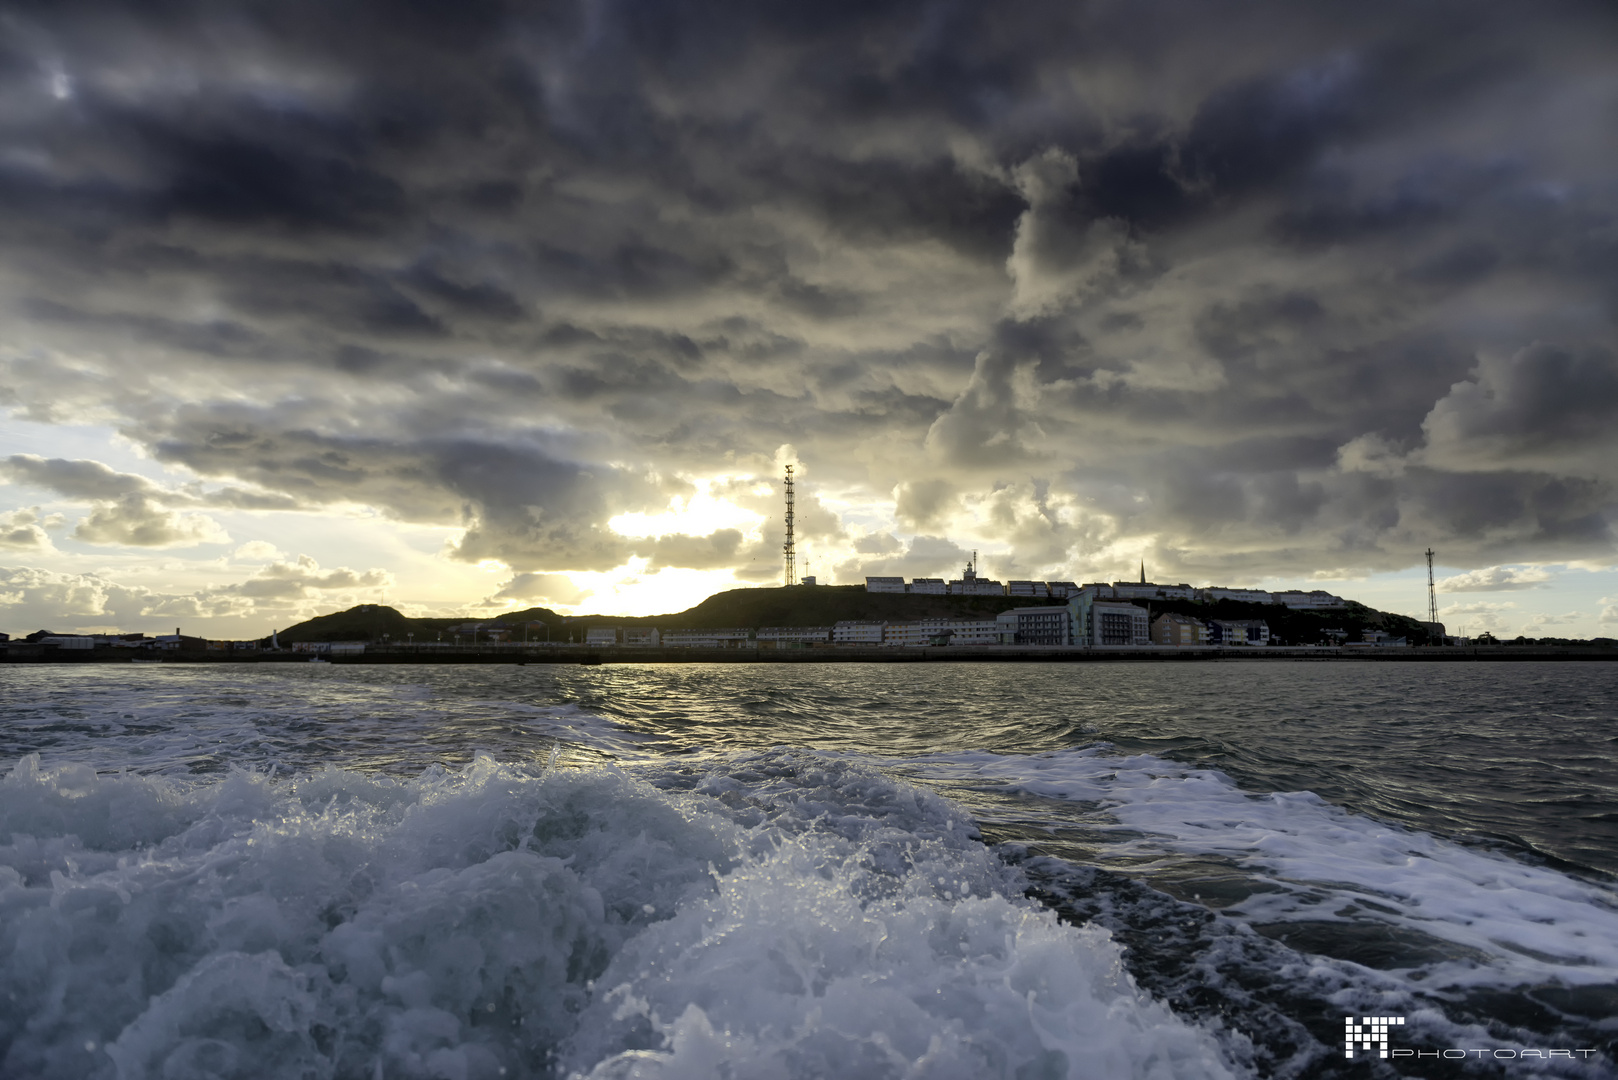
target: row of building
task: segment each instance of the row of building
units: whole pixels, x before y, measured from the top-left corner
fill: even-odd
[[[111,634],[59,634],[42,630],[17,639],[18,644],[38,645],[46,648],[73,651],[92,651],[98,648],[139,649],[150,650],[207,649],[256,646],[258,642],[219,642],[182,635],[178,627],[173,635],[148,636],[141,633]],[[10,644],[10,635],[0,632],[0,644]]]
[[[597,647],[632,646],[726,648],[798,648],[820,646],[908,647],[1021,645],[1026,646],[1262,646],[1270,644],[1270,627],[1261,620],[1197,620],[1169,613],[1150,621],[1148,610],[1137,604],[1080,597],[1068,605],[1010,609],[991,618],[943,617],[907,621],[845,620],[831,626],[685,629],[594,627],[587,631],[585,645]]]
[[[1208,603],[1226,600],[1260,604],[1280,604],[1292,609],[1326,610],[1346,608],[1347,600],[1322,590],[1299,590],[1273,591],[1217,587],[1197,588],[1187,584],[1167,585],[1144,581],[1132,582],[1092,583],[1081,586],[1072,582],[1012,581],[1006,583],[978,577],[970,564],[959,579],[916,578],[907,584],[902,577],[866,577],[866,591],[873,593],[901,593],[929,595],[984,595],[1060,599],[1070,599],[1087,590],[1100,599],[1183,600]]]
[[[935,578],[867,577],[867,592],[931,595],[1010,596],[1061,600],[1063,604],[1014,608],[991,618],[956,616],[903,621],[849,620],[830,626],[658,630],[650,628],[595,627],[586,631],[586,645],[729,648],[746,647],[798,648],[825,645],[900,647],[1013,645],[1111,647],[1170,646],[1265,646],[1271,642],[1270,629],[1263,620],[1199,619],[1179,614],[1164,614],[1155,619],[1135,600],[1179,600],[1209,603],[1223,600],[1282,605],[1296,609],[1341,609],[1347,601],[1321,590],[1288,592],[1156,584],[1145,580],[1144,569],[1139,582],[1092,583],[1015,581],[1005,584],[977,576],[975,558],[956,581]]]

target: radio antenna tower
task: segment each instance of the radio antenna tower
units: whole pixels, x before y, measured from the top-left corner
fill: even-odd
[[[1425,551],[1428,573],[1429,602],[1428,607],[1429,623],[1436,625],[1437,621],[1436,594],[1433,568],[1434,552],[1430,548]]]
[[[785,465],[785,474],[784,483],[786,504],[785,521],[785,541],[783,545],[784,561],[784,586],[792,586],[796,584],[796,561],[794,527],[795,518],[794,465]]]

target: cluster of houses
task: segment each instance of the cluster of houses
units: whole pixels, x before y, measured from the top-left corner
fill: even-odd
[[[1092,583],[1081,586],[1071,582],[1050,582],[1015,580],[1005,583],[978,577],[975,566],[968,564],[959,580],[916,578],[907,584],[902,577],[866,577],[867,592],[936,595],[1001,596],[1066,599],[1089,593],[1101,599],[1134,600],[1138,599],[1183,600],[1202,602],[1225,600],[1259,604],[1280,604],[1292,609],[1329,610],[1346,608],[1347,600],[1322,590],[1297,590],[1275,591],[1219,587],[1196,588],[1188,584],[1167,585],[1145,581],[1144,570],[1139,582]]]
[[[185,649],[257,648],[258,642],[219,642],[183,635],[177,627],[174,634],[150,636],[140,633],[116,634],[59,634],[41,630],[14,640],[7,634],[0,632],[0,644],[19,646],[34,646],[44,649],[75,651],[92,651],[98,648],[165,651]]]
[[[1141,582],[1092,583],[1013,581],[1007,584],[978,577],[974,565],[968,565],[959,580],[924,578],[868,577],[867,592],[933,595],[1008,596],[1047,600],[1047,605],[1012,608],[988,619],[960,616],[903,621],[849,620],[830,626],[658,630],[647,628],[596,627],[587,631],[585,644],[602,647],[626,645],[720,648],[798,648],[822,645],[880,647],[1023,645],[1100,647],[1183,646],[1268,646],[1272,637],[1267,623],[1257,619],[1199,619],[1169,612],[1155,618],[1134,600],[1242,601],[1316,610],[1345,609],[1347,601],[1323,591],[1289,592],[1169,585]],[[1388,639],[1381,644],[1404,644],[1402,639]]]
[[[1148,610],[1132,603],[1080,602],[1066,606],[1014,608],[991,618],[944,617],[908,621],[844,620],[830,626],[684,629],[593,627],[585,633],[588,646],[657,646],[665,648],[800,648],[816,646],[900,647],[1017,645],[1040,646],[1094,646],[1198,645],[1259,646],[1270,644],[1270,630],[1263,620],[1195,620],[1169,613],[1149,621]]]
[[[593,627],[587,632],[586,645],[599,647],[644,645],[668,648],[798,648],[829,645],[834,646],[895,647],[1018,645],[1040,646],[1267,645],[1271,639],[1268,625],[1260,620],[1211,620],[1203,622],[1166,614],[1150,621],[1147,610],[1130,603],[1099,604],[1088,607],[1014,608],[989,619],[937,618],[908,621],[844,620],[829,626],[657,630],[638,628]]]

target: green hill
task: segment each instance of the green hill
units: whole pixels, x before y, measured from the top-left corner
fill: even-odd
[[[470,620],[466,617],[411,618],[388,605],[364,604],[339,612],[317,617],[278,631],[277,637],[282,646],[302,642],[360,641],[384,641],[405,643],[413,633],[417,641],[434,641],[439,632]],[[547,612],[557,624],[561,625],[561,616]]]
[[[801,586],[750,588],[720,592],[684,612],[650,617],[582,616],[569,618],[566,625],[639,625],[673,629],[778,626],[828,626],[843,620],[876,619],[910,620],[937,617],[965,616],[990,617],[1009,608],[1030,605],[1034,600],[1001,596],[974,597],[868,593],[863,585],[835,586]],[[502,622],[530,618],[527,611],[503,617]]]
[[[686,611],[656,616],[561,615],[550,609],[538,607],[481,618],[471,616],[411,618],[386,605],[369,604],[312,619],[279,632],[282,644],[347,640],[406,642],[412,633],[419,642],[432,641],[449,628],[470,621],[495,622],[517,629],[525,623],[544,623],[550,631],[530,630],[533,640],[563,641],[582,638],[584,630],[594,626],[654,626],[662,629],[785,626],[828,626],[843,620],[874,619],[904,621],[945,617],[988,618],[1012,608],[1061,602],[995,595],[978,597],[869,593],[861,585],[746,588],[718,593]],[[1414,619],[1350,603],[1346,609],[1334,611],[1293,611],[1282,606],[1223,601],[1207,604],[1184,601],[1137,601],[1153,613],[1179,612],[1201,619],[1264,619],[1276,639],[1289,645],[1326,642],[1325,629],[1345,630],[1352,641],[1362,629],[1384,629],[1417,645],[1426,643],[1426,630]]]
[[[550,626],[549,640],[565,641],[570,632],[576,635],[593,626],[654,626],[667,629],[778,626],[828,626],[843,620],[867,619],[902,620],[958,616],[991,617],[1005,609],[1037,603],[1029,599],[998,596],[970,597],[866,593],[864,586],[796,586],[741,589],[718,593],[684,612],[644,617],[595,615],[563,616],[543,606],[503,613],[498,616],[411,618],[386,605],[369,604],[318,617],[278,632],[281,644],[346,640],[404,642],[412,632],[418,641],[434,641],[442,630],[470,621],[497,622],[514,628],[532,621]]]
[[[1153,617],[1165,613],[1179,613],[1201,620],[1219,619],[1234,620],[1260,619],[1267,624],[1276,643],[1291,645],[1328,644],[1331,640],[1326,633],[1327,629],[1345,631],[1348,641],[1357,641],[1364,630],[1383,630],[1396,637],[1405,637],[1412,646],[1429,644],[1425,625],[1410,617],[1376,610],[1350,600],[1345,608],[1330,610],[1294,610],[1279,604],[1261,604],[1227,600],[1204,603],[1182,600],[1135,601],[1149,607]]]

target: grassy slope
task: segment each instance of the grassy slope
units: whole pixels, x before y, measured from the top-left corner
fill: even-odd
[[[799,586],[732,590],[714,595],[687,611],[667,615],[635,617],[590,615],[566,618],[544,607],[502,614],[496,621],[513,627],[534,620],[551,626],[550,640],[562,641],[590,626],[654,626],[667,629],[778,626],[828,626],[840,620],[859,619],[909,620],[956,616],[987,618],[1009,608],[1040,603],[1027,598],[927,596],[867,593],[863,586]],[[381,640],[384,633],[393,641],[403,642],[414,631],[417,641],[434,641],[441,630],[473,619],[467,617],[412,619],[385,605],[364,605],[342,612],[321,616],[279,632],[280,642],[348,640]]]
[[[871,619],[912,620],[937,617],[966,617],[989,618],[1011,607],[1033,605],[1033,600],[1000,596],[964,597],[868,593],[863,585],[842,586],[805,586],[738,589],[717,594],[679,614],[632,620],[590,617],[590,621],[605,624],[638,624],[674,628],[700,628],[782,626],[829,626],[840,620]]]
[[[1219,619],[1259,619],[1266,622],[1274,639],[1284,644],[1294,645],[1327,643],[1323,631],[1329,628],[1347,631],[1349,641],[1357,640],[1362,629],[1384,630],[1396,637],[1406,637],[1411,645],[1428,644],[1426,630],[1417,620],[1401,615],[1379,611],[1351,601],[1346,608],[1332,611],[1293,610],[1277,604],[1256,604],[1226,601],[1203,604],[1187,601],[1152,601],[1150,608],[1153,617],[1166,612],[1184,614],[1200,620]]]
[[[349,641],[382,641],[385,635],[390,642],[404,643],[413,632],[417,642],[436,640],[438,633],[448,627],[471,621],[467,617],[444,618],[412,618],[405,616],[391,606],[379,605],[362,605],[343,611],[317,617],[278,632],[278,639],[284,645],[300,642]],[[550,613],[556,620],[560,625],[560,616]]]

